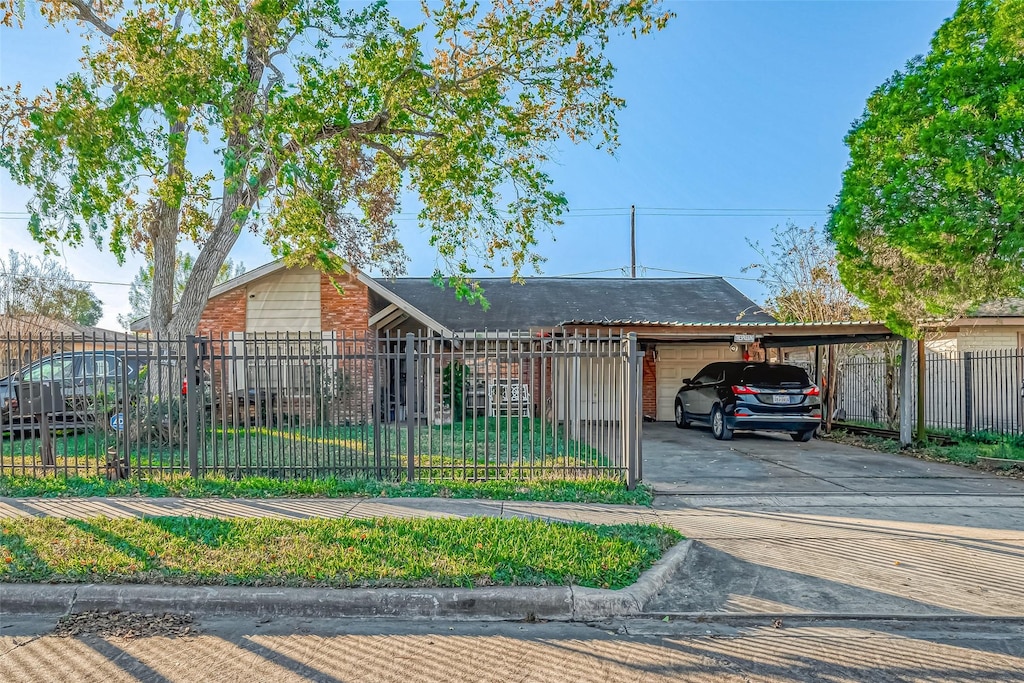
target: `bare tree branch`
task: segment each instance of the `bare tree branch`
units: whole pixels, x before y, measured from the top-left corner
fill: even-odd
[[[93,26],[98,30],[109,37],[113,37],[117,31],[94,12],[91,3],[88,3],[83,0],[62,0],[76,9],[81,20]]]
[[[388,128],[375,131],[371,131],[376,134],[382,134],[409,135],[418,137],[439,138],[447,137],[444,134],[433,131],[423,131],[411,129],[399,128]]]
[[[364,140],[362,142],[365,146],[382,151],[395,161],[399,168],[404,170],[407,166],[411,157],[401,155],[389,146],[370,140]]]

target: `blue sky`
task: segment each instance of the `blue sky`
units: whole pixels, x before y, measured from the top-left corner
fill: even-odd
[[[734,276],[733,284],[756,300],[764,293],[741,269],[757,259],[745,240],[769,241],[771,228],[788,221],[821,225],[839,186],[848,155],[842,140],[873,89],[913,56],[925,52],[936,29],[955,10],[956,2],[846,2],[823,0],[816,2],[669,2],[678,17],[663,33],[637,41],[619,38],[611,49],[618,70],[615,88],[628,102],[619,119],[621,146],[613,157],[587,146],[563,145],[550,173],[571,201],[566,223],[541,242],[545,275],[588,273],[616,276],[629,264],[629,205],[637,205],[637,257],[641,276],[671,276],[673,271]],[[77,68],[77,35],[43,29],[41,20],[32,18],[25,30],[0,29],[0,83],[22,82],[30,93]],[[0,251],[42,252],[27,234],[23,217],[26,193],[0,174]],[[120,268],[113,257],[90,246],[64,252],[61,258],[77,278],[127,284],[141,263],[137,258]],[[429,275],[436,265],[434,256],[416,222],[400,217],[401,234],[410,258],[409,275]],[[116,315],[127,310],[127,286],[94,285],[104,304],[103,326],[117,328]],[[248,236],[238,243],[231,256],[252,268],[270,259],[268,248]]]

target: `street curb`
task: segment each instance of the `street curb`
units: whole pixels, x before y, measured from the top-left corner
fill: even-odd
[[[592,621],[614,617],[638,615],[681,565],[692,543],[685,539],[672,548],[631,586],[620,590],[604,590],[569,586],[555,587],[422,588],[338,589],[220,586],[199,587],[125,584],[0,584],[0,615],[58,613],[63,614],[115,610],[148,613],[187,613],[200,616],[285,616],[315,618],[359,617],[438,618],[481,620],[523,620]]]
[[[644,613],[645,608],[664,587],[683,564],[694,542],[688,539],[681,541],[670,549],[631,586],[616,591],[579,587],[573,587],[573,604],[572,621],[593,621],[618,616],[636,616]]]
[[[747,612],[675,612],[657,611],[645,613],[644,618],[656,621],[668,619],[668,623],[677,622],[717,624],[735,626],[760,625],[777,621],[790,626],[819,624],[823,622],[886,622],[919,623],[939,622],[944,623],[1024,623],[1024,615],[994,615],[970,614],[955,612],[941,612],[929,614],[854,613],[848,612],[825,613]]]

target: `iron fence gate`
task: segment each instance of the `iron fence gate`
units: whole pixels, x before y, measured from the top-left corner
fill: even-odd
[[[281,477],[285,478],[364,477],[393,480],[620,476],[633,486],[640,476],[640,355],[634,335],[521,336],[513,333],[467,332],[450,337],[337,333],[259,334],[175,338],[119,336],[6,338],[6,357],[22,365],[0,385],[0,427],[4,435],[0,474],[105,474],[110,478],[174,474]]]

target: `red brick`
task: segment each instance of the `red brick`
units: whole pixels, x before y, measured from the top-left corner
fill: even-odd
[[[361,338],[369,331],[369,289],[353,275],[346,274],[333,278],[343,292],[339,292],[335,285],[327,275],[321,275],[320,285],[321,291],[321,329],[325,332],[345,332],[347,337],[355,335]]]
[[[656,417],[657,413],[657,381],[656,362],[653,349],[648,348],[643,358],[642,397],[642,411],[645,416]]]
[[[246,287],[240,287],[210,299],[200,319],[198,327],[199,333],[216,338],[223,334],[226,338],[233,332],[244,332],[246,328],[247,302]]]

